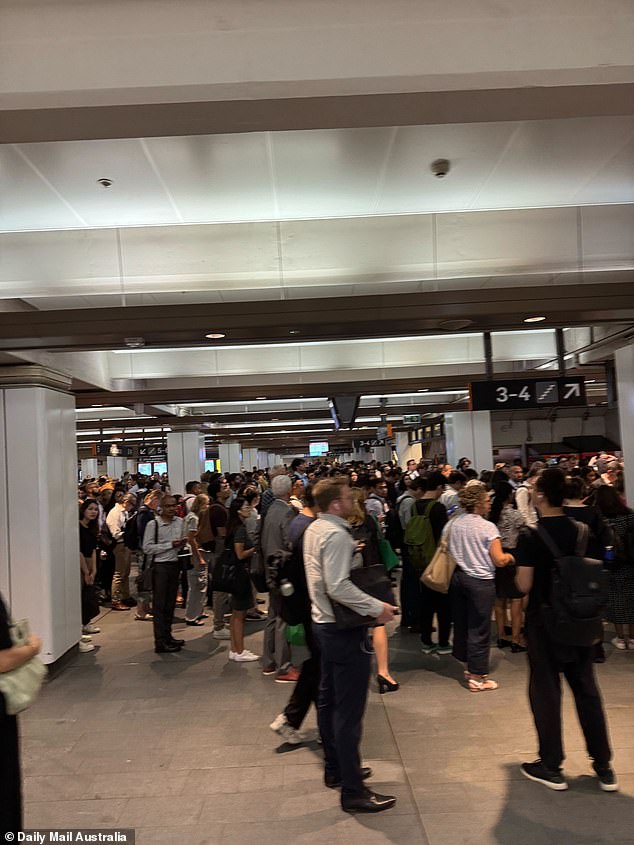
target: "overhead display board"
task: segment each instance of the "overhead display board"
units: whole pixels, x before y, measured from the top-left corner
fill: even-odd
[[[584,379],[580,377],[556,377],[554,378],[528,379],[514,379],[499,381],[483,381],[470,384],[470,406],[472,411],[485,410],[512,410],[551,407],[582,407],[587,405]]]

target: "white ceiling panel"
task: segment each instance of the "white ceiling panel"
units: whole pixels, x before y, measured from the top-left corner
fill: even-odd
[[[584,188],[586,200],[598,202],[615,201],[613,196],[622,194],[622,190],[615,192],[609,169],[604,166],[620,151],[634,132],[634,119],[626,117],[615,117],[607,119],[579,119],[524,122],[513,136],[473,207],[481,208],[540,207],[578,203],[579,192]]]
[[[385,279],[416,280],[431,274],[433,263],[432,220],[428,215],[401,215],[393,217],[366,217],[358,219],[296,221],[282,224],[282,250],[285,279],[290,280],[301,279],[304,283],[311,281],[317,284],[326,284],[338,280],[344,283],[349,280],[370,281]]]
[[[608,266],[613,268],[634,266],[634,204],[632,205],[585,207],[581,210],[583,262],[584,267],[594,269]]]
[[[583,204],[592,203],[592,197],[600,195],[605,198],[602,202],[611,203],[634,203],[634,140],[630,140],[583,185],[574,197],[575,202]]]
[[[459,131],[449,131],[447,126],[400,127],[397,132],[381,186],[381,193],[377,208],[378,213],[437,212],[478,207],[478,202],[487,202],[480,194],[492,170],[519,125],[513,123],[480,124],[460,125]],[[435,177],[431,172],[430,163],[439,157],[451,161],[450,174],[444,178]]]
[[[285,218],[348,216],[373,213],[383,168],[390,153],[390,143],[393,132],[391,128],[328,130],[272,133],[274,178],[276,182],[280,217]]]
[[[251,224],[217,226],[183,226],[168,228],[130,228],[122,232],[122,244],[126,281],[131,281],[134,277],[167,279],[177,277],[214,282],[219,289],[231,285],[232,280],[241,281],[249,280],[270,282],[271,278],[278,278],[278,250],[275,224]]]
[[[437,219],[438,237],[439,276],[464,275],[467,268],[475,275],[489,275],[529,271],[534,272],[575,269],[577,260],[576,210],[572,208],[555,208],[516,211],[490,212],[475,214],[440,214]]]
[[[141,143],[134,139],[28,144],[20,146],[21,151],[86,222],[86,226],[97,227],[179,223],[179,218],[164,188],[145,154]],[[105,189],[96,182],[100,177],[113,180],[112,187]]]
[[[223,222],[229,220],[269,220],[278,218],[268,152],[269,145],[266,133],[244,133],[246,134],[148,139],[145,143],[151,158],[185,221],[190,222]]]
[[[92,293],[99,284],[119,288],[119,275],[116,246],[116,233],[112,230],[96,230],[45,231],[37,232],[7,233],[0,235],[0,286],[18,296],[22,293],[27,295],[69,293],[68,288],[82,287],[86,289],[76,293]]]
[[[155,225],[186,223],[341,218],[361,215],[392,214],[620,202],[633,198],[633,151],[628,145],[634,133],[634,122],[627,116],[511,123],[366,128],[163,138],[29,144],[0,149],[0,224],[6,231],[46,228]],[[429,173],[430,162],[437,157],[448,157],[453,165],[447,178],[438,180]],[[101,176],[114,180],[112,188],[104,189],[96,183]]]
[[[55,191],[51,185],[46,183],[18,152],[17,148],[10,145],[0,145],[0,229],[7,231],[26,229],[55,229],[67,227],[82,227],[87,224]]]

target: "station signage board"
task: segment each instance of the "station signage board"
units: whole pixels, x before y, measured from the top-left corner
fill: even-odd
[[[512,410],[554,407],[585,407],[587,403],[584,377],[556,377],[554,378],[526,379],[516,379],[475,382],[470,384],[470,407],[472,411],[485,410]]]

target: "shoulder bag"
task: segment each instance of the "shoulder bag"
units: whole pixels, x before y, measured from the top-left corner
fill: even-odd
[[[16,715],[28,708],[36,699],[38,695],[47,670],[39,657],[35,655],[24,664],[8,672],[0,673],[0,691],[3,695],[5,700],[5,708],[7,715]],[[26,645],[30,633],[28,620],[10,623],[10,634],[14,646],[22,646]]]
[[[393,591],[391,580],[383,564],[377,564],[366,567],[357,568],[350,571],[349,578],[352,583],[365,593],[385,603],[395,606],[396,602]],[[374,625],[376,621],[375,617],[361,615],[347,606],[339,603],[329,597],[332,605],[336,624],[339,629],[347,629]]]
[[[422,574],[420,579],[422,583],[430,589],[442,593],[448,593],[449,588],[457,563],[449,551],[448,544],[451,531],[451,527],[449,527],[446,533],[441,539],[435,552],[429,564]]]

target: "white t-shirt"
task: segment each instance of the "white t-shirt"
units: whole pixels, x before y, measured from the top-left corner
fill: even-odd
[[[495,576],[495,566],[491,560],[489,552],[491,544],[496,538],[500,538],[500,532],[495,524],[476,514],[464,513],[453,518],[443,529],[443,537],[449,532],[448,547],[458,566],[467,574],[475,578],[483,580],[492,580]]]

